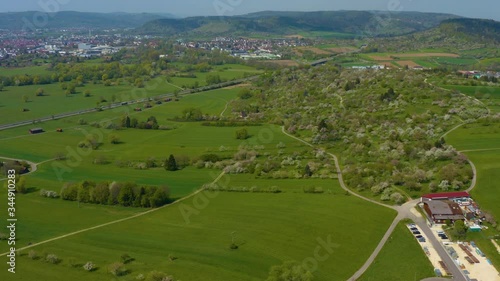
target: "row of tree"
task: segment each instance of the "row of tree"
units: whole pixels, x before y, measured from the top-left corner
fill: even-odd
[[[104,182],[84,181],[79,183],[66,183],[61,190],[60,196],[64,200],[86,203],[108,205],[120,205],[126,207],[158,208],[171,202],[168,186],[141,186],[135,183]]]

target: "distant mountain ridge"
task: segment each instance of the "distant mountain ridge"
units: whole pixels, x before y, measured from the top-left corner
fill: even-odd
[[[347,33],[356,36],[368,36],[372,37],[401,35],[426,30],[437,26],[443,21],[460,17],[449,14],[406,12],[399,12],[395,13],[376,11],[329,11],[307,12],[283,12],[265,11],[245,15],[226,17],[192,17],[180,19],[158,19],[147,23],[136,30],[137,33],[152,34],[175,35],[188,33],[193,34],[202,34],[214,36],[219,35],[241,35],[251,33],[291,35],[301,32],[312,32],[317,31]]]
[[[500,42],[500,22],[492,20],[479,19],[463,18],[458,19],[449,19],[442,22],[439,27],[440,31],[445,34],[452,36],[464,38],[470,40],[488,40],[498,42]]]
[[[16,30],[20,30],[28,28],[32,29],[34,27],[41,29],[46,28],[135,28],[153,20],[169,17],[173,18],[175,16],[168,14],[136,13],[94,13],[67,11],[63,11],[55,13],[47,13],[32,11],[26,12],[18,12],[0,13],[0,29]]]

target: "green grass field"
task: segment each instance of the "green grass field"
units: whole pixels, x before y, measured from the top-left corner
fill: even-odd
[[[30,243],[35,243],[65,234],[111,221],[124,218],[138,213],[145,210],[112,206],[103,206],[87,204],[81,204],[78,206],[77,202],[64,201],[60,199],[49,199],[39,196],[37,191],[28,195],[18,196],[16,203],[16,214],[18,219],[16,235],[17,241],[16,247],[20,248],[26,246]],[[2,241],[0,244],[0,252],[4,253],[11,247]],[[6,189],[2,188],[0,192],[0,197],[7,203]],[[7,212],[3,212],[0,216],[2,221],[6,221]],[[0,232],[6,234],[6,230],[2,228]],[[3,182],[1,184],[3,188]]]
[[[447,142],[453,145],[460,150],[464,150],[464,154],[468,156],[474,163],[477,169],[477,174],[478,178],[476,188],[471,192],[472,196],[478,203],[482,210],[490,213],[498,220],[500,217],[500,206],[498,203],[498,196],[496,196],[500,191],[500,187],[498,184],[500,177],[498,172],[500,169],[500,124],[494,124],[490,126],[485,126],[478,124],[472,124],[465,128],[461,128],[453,132],[446,138]],[[489,257],[498,270],[500,270],[500,260],[493,245],[489,240],[490,236],[498,235],[498,232],[490,227],[488,235],[483,232],[476,234],[470,234],[468,239],[474,240]]]
[[[435,62],[439,64],[457,65],[462,66],[469,66],[478,63],[478,60],[474,59],[466,58],[455,58],[441,57],[437,57],[436,59],[435,57]]]
[[[27,75],[38,75],[50,73],[52,73],[47,70],[48,65],[44,65],[40,66],[20,67],[7,67],[1,66],[0,69],[0,76],[5,76],[22,75],[26,74]]]
[[[289,260],[301,261],[314,256],[315,249],[320,245],[318,239],[330,239],[336,245],[326,260],[318,262],[318,268],[313,272],[317,280],[345,280],[364,262],[382,236],[395,214],[391,211],[360,200],[352,196],[338,195],[310,195],[286,192],[281,194],[239,194],[229,193],[211,194],[205,208],[199,208],[197,215],[191,215],[187,221],[180,211],[187,206],[198,206],[191,200],[187,200],[182,207],[172,206],[143,217],[80,234],[33,248],[39,253],[54,253],[63,260],[60,265],[51,265],[39,260],[33,261],[21,256],[22,268],[16,276],[16,280],[32,279],[36,276],[38,280],[105,280],[133,280],[138,274],[158,270],[168,273],[181,280],[199,280],[202,271],[204,280],[264,280],[270,267]],[[118,260],[124,252],[136,259],[125,267],[131,271],[128,276],[113,279],[112,275],[106,272],[107,265]],[[80,268],[73,268],[67,263],[71,257],[82,263],[93,261],[100,268],[92,273],[85,272]],[[229,250],[232,232],[239,250]],[[178,257],[175,261],[168,260],[169,254]],[[5,279],[7,272],[1,271],[0,278]],[[340,188],[332,180],[332,188]]]
[[[28,183],[35,187],[59,191],[64,182],[87,180],[90,174],[93,181],[133,181],[140,184],[155,185],[168,185],[175,198],[185,196],[205,183],[211,182],[220,171],[200,170],[193,167],[188,167],[176,173],[168,173],[161,167],[144,170],[131,167],[122,168],[116,165],[117,161],[130,162],[135,164],[144,162],[148,159],[153,158],[160,164],[171,154],[194,159],[205,153],[216,153],[224,157],[231,157],[243,142],[235,138],[235,131],[239,128],[229,127],[207,127],[195,122],[174,122],[169,120],[181,114],[183,109],[191,107],[199,107],[204,114],[219,115],[229,101],[235,98],[239,89],[227,89],[223,89],[187,96],[176,102],[166,103],[143,112],[134,113],[132,117],[143,120],[155,115],[160,125],[172,126],[173,130],[149,130],[129,129],[116,131],[92,127],[88,125],[78,125],[78,119],[82,118],[89,122],[108,120],[110,122],[117,122],[125,112],[116,112],[112,110],[48,122],[36,125],[43,127],[46,133],[35,135],[27,134],[28,127],[22,127],[4,131],[0,142],[2,146],[0,155],[33,161],[38,163],[53,159],[58,154],[68,155],[68,159],[61,161],[50,161],[39,166],[38,173],[28,176]],[[279,126],[264,125],[248,127],[248,131],[251,136],[245,143],[252,145],[263,145],[262,153],[273,152],[277,144],[281,142],[287,145],[286,151],[303,150],[304,145],[282,134]],[[80,153],[78,143],[85,140],[87,133],[96,135],[103,143],[99,149]],[[110,135],[118,135],[122,144],[113,145],[108,140]],[[94,164],[94,159],[107,159],[108,164],[102,165]],[[226,147],[223,153],[219,149],[222,144]],[[63,128],[63,133],[56,132],[56,128]]]
[[[382,281],[386,280],[397,281],[420,280],[429,277],[435,276],[432,265],[419,244],[404,223],[400,223],[396,228],[385,246],[377,257],[374,262],[361,278],[360,281]]]
[[[326,239],[330,237],[337,246],[326,260],[318,263],[318,269],[313,272],[318,280],[345,280],[361,266],[377,244],[396,214],[392,211],[344,194],[336,179],[284,180],[255,179],[252,175],[229,175],[220,180],[230,186],[278,187],[284,192],[279,194],[243,193],[222,193],[209,200],[207,207],[200,207],[200,201],[189,199],[181,206],[193,206],[199,214],[191,217],[187,224],[177,204],[143,216],[38,246],[34,250],[41,255],[51,253],[58,255],[63,261],[56,266],[40,260],[28,259],[26,250],[19,258],[19,270],[15,280],[90,280],[135,280],[138,274],[156,270],[164,271],[182,280],[200,280],[199,270],[203,271],[204,280],[263,280],[272,266],[290,260],[302,261],[314,255],[319,238]],[[161,161],[170,154],[196,157],[205,153],[214,153],[231,157],[242,143],[264,146],[260,153],[275,153],[277,143],[286,143],[285,152],[301,151],[308,148],[303,144],[283,134],[280,127],[273,125],[252,126],[247,128],[252,137],[244,142],[235,139],[235,127],[205,127],[195,122],[175,122],[171,119],[180,115],[185,108],[195,107],[210,115],[220,115],[230,100],[235,99],[240,88],[218,90],[185,96],[178,102],[166,103],[141,112],[130,111],[133,117],[143,120],[155,115],[160,124],[171,126],[173,130],[157,131],[131,129],[115,131],[77,124],[82,117],[88,122],[117,121],[128,111],[128,107],[37,124],[47,132],[35,136],[27,133],[29,126],[2,131],[0,139],[0,155],[30,160],[36,162],[49,161],[39,165],[39,170],[26,177],[28,187],[35,191],[17,198],[19,223],[18,232],[18,248],[41,241],[136,214],[146,210],[84,204],[56,199],[47,199],[37,195],[40,188],[59,191],[64,182],[88,180],[103,181],[134,181],[140,184],[169,185],[173,198],[184,197],[213,180],[222,171],[189,167],[177,172],[166,172],[162,167],[145,170],[118,167],[114,164],[117,160],[140,161],[153,157]],[[77,144],[85,138],[85,132],[101,134],[103,145],[97,150],[62,161],[50,161],[58,152],[77,151]],[[131,271],[126,277],[115,278],[107,272],[107,265],[119,260],[123,253],[129,253],[136,260],[125,266]],[[99,266],[98,270],[92,273],[70,266],[70,259],[81,264],[91,260]],[[324,194],[304,194],[303,187],[323,187]],[[118,134],[123,144],[113,145],[107,141],[109,134]],[[239,249],[233,252],[228,248],[233,231]],[[97,157],[105,157],[111,163],[106,165],[92,164]],[[176,256],[179,260],[169,261],[169,254]],[[7,277],[5,271],[0,273],[0,281]],[[0,250],[7,251],[7,244],[2,244]],[[63,128],[64,133],[57,133],[55,128]],[[6,213],[1,213],[0,220],[5,220]],[[218,150],[221,145],[225,146],[225,152]],[[66,167],[61,175],[60,165]],[[6,196],[3,188],[0,196]]]
[[[228,64],[214,67],[213,71],[209,73],[195,73],[197,78],[188,78],[172,77],[172,83],[168,83],[164,77],[158,77],[146,82],[144,88],[137,88],[123,82],[119,85],[111,86],[107,87],[102,84],[87,84],[82,87],[77,88],[77,94],[66,96],[64,91],[59,84],[39,85],[35,85],[16,87],[5,87],[0,94],[0,113],[2,117],[1,124],[5,124],[19,121],[32,120],[57,114],[76,111],[84,109],[95,108],[100,100],[104,99],[108,102],[99,103],[99,106],[104,106],[110,102],[115,102],[137,100],[173,92],[184,87],[190,88],[197,83],[200,87],[206,85],[206,76],[210,74],[217,74],[224,80],[230,80],[242,78],[246,75],[255,75],[262,72],[248,66]],[[45,92],[45,96],[41,97],[36,97],[36,90],[42,88]],[[88,90],[92,95],[89,97],[85,97],[84,92]],[[31,71],[39,71],[35,69]]]

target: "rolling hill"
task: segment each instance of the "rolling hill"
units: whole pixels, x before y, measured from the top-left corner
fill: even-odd
[[[442,21],[439,25],[433,28],[419,32],[390,38],[379,38],[368,43],[368,48],[364,51],[369,52],[377,51],[380,52],[403,52],[422,49],[437,49],[448,52],[459,53],[465,52],[469,58],[474,58],[479,59],[498,56],[498,44],[500,41],[500,22],[491,20],[464,18],[455,18]]]
[[[135,28],[140,26],[147,22],[160,18],[173,17],[173,15],[167,14],[161,14],[139,13],[135,14],[125,13],[93,13],[81,12],[65,11],[54,13],[45,13],[32,11],[26,12],[18,12],[0,13],[0,29],[19,30],[28,27],[35,22],[41,23],[37,28],[121,28]]]
[[[486,40],[491,41],[500,42],[500,22],[492,20],[463,18],[458,19],[449,19],[444,21],[440,24],[439,29],[443,34],[448,34],[455,37],[462,38],[466,40]]]
[[[193,35],[200,34],[212,36],[223,35],[271,34],[278,35],[289,35],[304,32],[334,32],[350,34],[354,37],[364,36],[375,37],[401,35],[421,31],[438,26],[443,20],[459,18],[457,16],[446,14],[407,12],[394,13],[371,11],[335,11],[313,12],[275,12],[270,11],[230,17],[193,17],[181,19],[158,19],[147,23],[136,30],[137,33],[150,34],[177,35],[189,33]]]

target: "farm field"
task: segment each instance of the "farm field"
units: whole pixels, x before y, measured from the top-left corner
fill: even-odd
[[[396,58],[417,58],[438,57],[448,57],[455,58],[459,57],[459,55],[450,53],[438,53],[429,52],[425,53],[383,53],[371,54],[367,54],[367,56],[374,60],[379,61],[383,61],[392,60]]]
[[[498,183],[500,179],[498,172],[500,168],[500,124],[494,124],[490,126],[484,126],[481,124],[472,124],[458,129],[447,136],[446,141],[465,153],[474,163],[477,169],[477,186],[471,193],[473,197],[478,203],[482,210],[492,214],[498,220],[500,217],[500,209],[497,196],[494,195],[500,191]],[[479,233],[470,233],[467,240],[473,240],[479,245],[482,251],[486,253],[498,270],[500,270],[500,261],[495,248],[489,238],[495,235],[498,235],[498,231],[494,230],[490,225],[490,230]]]
[[[361,278],[360,281],[369,281],[392,280],[396,281],[419,280],[434,276],[432,265],[415,238],[408,230],[404,223],[400,222],[394,231],[391,237],[373,263]]]
[[[478,183],[477,188],[472,191],[472,194],[477,200],[483,209],[492,212],[496,218],[500,218],[500,208],[497,201],[497,197],[490,195],[498,193],[498,169],[500,166],[500,124],[493,124],[487,127],[475,124],[465,128],[461,128],[456,130],[447,137],[447,142],[453,145],[458,149],[463,151],[475,164],[478,170]]]
[[[36,243],[48,239],[111,221],[124,218],[146,210],[141,209],[127,208],[116,206],[105,206],[86,204],[81,204],[78,206],[77,202],[64,201],[60,199],[49,199],[39,196],[37,191],[32,193],[17,197],[16,204],[18,218],[22,218],[17,225],[17,247],[19,248],[27,246],[31,243]],[[6,252],[11,247],[6,243],[0,243],[0,254]],[[7,198],[6,189],[0,188],[0,198]],[[7,217],[7,212],[1,212],[0,217],[1,221],[6,221]],[[5,230],[1,228],[0,233],[6,234]],[[3,187],[4,183],[0,182]]]
[[[186,218],[181,211],[188,206],[196,206],[190,199],[177,206],[171,206],[139,218],[87,232],[33,248],[37,253],[54,253],[63,260],[59,265],[51,265],[39,260],[33,261],[23,256],[20,261],[27,266],[19,274],[19,278],[29,279],[35,276],[44,280],[65,280],[69,277],[74,280],[133,280],[139,274],[145,274],[153,270],[163,271],[181,280],[199,280],[199,270],[203,270],[204,280],[264,280],[270,267],[291,260],[300,262],[314,255],[319,239],[330,240],[334,245],[327,260],[318,263],[318,268],[314,272],[315,280],[345,280],[364,262],[394,217],[393,211],[362,201],[352,196],[338,195],[310,195],[285,192],[280,194],[231,193],[205,194],[211,198],[205,207],[199,209],[198,213]],[[119,260],[124,252],[136,259],[125,266],[129,271],[128,276],[113,279],[111,274],[106,272],[107,265]],[[91,274],[80,268],[71,268],[69,261],[71,257],[81,264],[91,260],[100,268]],[[230,251],[231,232],[239,249]],[[339,189],[337,183],[332,180],[332,188]],[[168,259],[169,255],[177,257],[174,261]],[[6,273],[1,271],[0,278],[4,278]]]
[[[111,102],[127,101],[147,98],[163,94],[171,93],[182,88],[190,88],[196,85],[200,87],[207,85],[206,78],[210,73],[219,75],[221,79],[226,80],[240,79],[247,75],[255,75],[262,72],[252,67],[228,64],[229,65],[216,66],[212,72],[204,73],[195,73],[196,78],[191,78],[171,77],[172,83],[168,82],[165,77],[161,76],[145,82],[145,88],[135,88],[127,83],[123,82],[118,85],[105,87],[103,84],[86,84],[82,87],[76,87],[76,94],[66,96],[60,84],[38,85],[6,87],[0,94],[0,113],[3,117],[0,123],[5,124],[18,121],[31,120],[58,114],[103,106]],[[35,94],[38,88],[44,89],[45,95],[38,98]],[[89,91],[91,95],[89,98],[84,96],[84,91]],[[106,100],[106,102],[99,102],[102,100]]]
[[[462,57],[458,54],[450,53],[439,50],[423,50],[407,53],[373,53],[361,54],[360,58],[384,65],[402,67],[407,66],[411,68],[419,66],[427,68],[432,68],[442,66],[465,66],[463,67],[471,66],[480,62],[479,60],[467,57]]]

